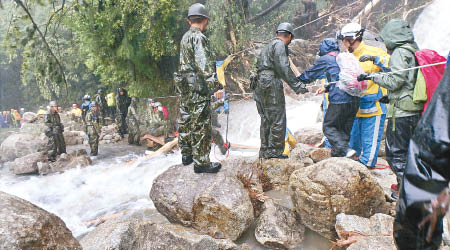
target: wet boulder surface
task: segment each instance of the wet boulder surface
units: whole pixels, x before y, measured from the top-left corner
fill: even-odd
[[[249,195],[241,182],[232,171],[228,172],[224,170],[216,174],[195,174],[193,170],[193,166],[184,166],[178,165],[170,168],[154,180],[150,193],[150,197],[158,211],[169,219],[171,222],[193,227],[201,232],[212,236],[216,238],[227,238],[235,241],[247,229],[254,219],[254,213],[252,204]],[[227,168],[226,164],[223,168]]]
[[[361,164],[355,161],[344,158],[330,158],[310,166],[297,170],[291,175],[289,185],[289,190],[296,212],[301,218],[305,226],[325,237],[331,240],[336,239],[337,235],[335,229],[336,216],[340,213],[346,213],[365,217],[369,217],[376,213],[388,213],[388,207],[383,190],[372,176],[369,170]]]
[[[29,249],[56,250],[82,250],[81,246],[61,219],[55,215],[44,210],[26,201],[15,196],[0,191],[0,249],[16,250]]]

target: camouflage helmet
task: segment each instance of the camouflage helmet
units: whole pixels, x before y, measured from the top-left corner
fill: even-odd
[[[294,30],[292,25],[289,23],[286,22],[284,23],[279,24],[278,28],[277,29],[276,33],[282,32],[286,32],[292,34],[293,36],[293,30]]]
[[[200,3],[195,3],[189,7],[188,14],[188,18],[192,16],[201,16],[209,19],[209,16],[207,11],[204,5]]]
[[[56,102],[57,101],[51,101],[49,104],[50,107],[57,107],[58,106]]]

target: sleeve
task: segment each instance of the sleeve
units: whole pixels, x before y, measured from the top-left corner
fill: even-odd
[[[208,39],[202,36],[194,40],[194,56],[196,71],[205,81],[207,84],[208,89],[213,91],[223,88],[220,84],[217,79],[216,73],[215,62],[213,61],[213,57],[209,48]]]
[[[274,69],[278,76],[280,76],[297,94],[302,84],[302,83],[298,81],[290,66],[290,64],[286,48],[283,43],[275,43],[274,50]]]
[[[326,61],[321,58],[319,58],[315,63],[314,65],[304,72],[303,72],[299,78],[299,80],[305,83],[310,83],[314,81],[324,75],[326,71],[327,67]]]
[[[406,84],[408,77],[409,71],[401,71],[403,72],[398,72],[390,74],[377,76],[374,78],[374,82],[383,87],[391,91],[394,91],[399,89]],[[412,65],[407,63],[412,60],[415,64],[415,58],[411,58],[412,53],[406,50],[407,49],[397,48],[393,53],[390,59],[390,68],[393,72],[411,67]]]
[[[388,54],[381,56],[376,56],[375,59],[374,64],[379,67],[380,67],[381,71],[385,72],[389,72],[391,71],[388,65],[389,65],[389,58],[390,58]]]
[[[44,117],[44,122],[47,127],[52,128],[53,126],[53,125],[50,118],[50,114],[46,113]]]

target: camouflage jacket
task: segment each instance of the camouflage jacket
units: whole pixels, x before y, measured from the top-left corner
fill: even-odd
[[[58,113],[53,113],[49,111],[45,116],[44,121],[45,125],[48,127],[47,130],[46,134],[53,133],[53,134],[62,133],[64,129],[64,127],[61,121],[60,117]]]
[[[102,119],[100,115],[100,112],[96,112],[92,109],[88,111],[86,115],[85,122],[86,126],[92,126],[94,127],[96,132],[99,133],[100,131],[100,120]]]
[[[288,46],[284,42],[277,38],[276,38],[265,47],[262,51],[257,61],[257,65],[258,73],[265,73],[261,71],[272,72],[275,78],[282,79],[297,93],[299,92],[301,84],[295,76],[290,66],[289,57]]]
[[[157,111],[155,112],[153,108],[149,110],[148,109],[146,120],[147,127],[151,129],[154,128],[161,127],[159,126],[165,125],[166,122],[162,113],[163,112]]]
[[[101,108],[102,109],[104,109],[107,105],[107,104],[106,100],[105,95],[97,94],[97,95],[95,99],[95,100],[97,103]]]
[[[216,70],[216,64],[212,52],[211,52],[208,38],[197,28],[192,27],[185,33],[182,39],[180,47],[180,64],[179,73],[182,79],[181,86],[178,86],[184,99],[188,99],[193,102],[209,101],[212,93],[222,88],[217,79]]]
[[[128,108],[128,112],[127,117],[128,121],[134,124],[140,125],[139,124],[139,119],[137,114],[136,107],[132,105],[131,104]]]

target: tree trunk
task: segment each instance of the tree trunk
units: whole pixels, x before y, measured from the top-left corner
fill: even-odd
[[[248,20],[249,23],[253,22],[268,14],[274,10],[278,8],[284,3],[288,0],[280,0],[267,9],[259,13],[252,17]]]

